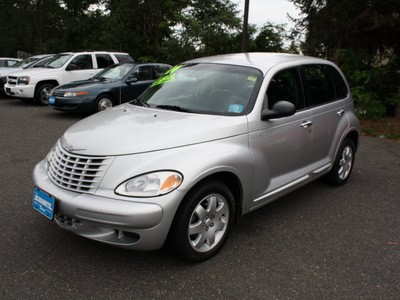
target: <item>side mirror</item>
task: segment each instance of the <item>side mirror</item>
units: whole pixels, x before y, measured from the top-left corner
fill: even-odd
[[[262,112],[261,119],[264,120],[275,119],[290,116],[296,113],[296,108],[294,104],[290,102],[286,101],[278,101],[273,105],[271,109],[264,109]]]
[[[134,83],[138,81],[138,78],[133,75],[129,76],[125,82],[128,83]]]

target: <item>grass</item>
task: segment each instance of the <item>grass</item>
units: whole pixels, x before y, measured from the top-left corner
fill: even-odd
[[[389,118],[384,118],[380,120],[374,121],[376,120],[360,120],[362,132],[363,135],[368,135],[388,139],[396,141],[400,143],[400,118],[391,118],[387,117]]]

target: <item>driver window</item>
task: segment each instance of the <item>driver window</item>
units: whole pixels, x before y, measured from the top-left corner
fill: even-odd
[[[80,55],[75,57],[71,62],[68,67],[68,69],[72,70],[76,70],[93,69],[92,57],[90,54],[86,54],[84,55]]]
[[[303,98],[301,93],[299,76],[297,70],[294,68],[290,69],[284,70],[278,73],[272,78],[267,91],[268,106],[269,110],[277,102],[282,100],[290,102],[294,104],[297,110],[304,108],[304,103]]]
[[[153,78],[153,70],[152,66],[142,66],[144,67],[139,67],[137,75],[138,81],[152,80]]]

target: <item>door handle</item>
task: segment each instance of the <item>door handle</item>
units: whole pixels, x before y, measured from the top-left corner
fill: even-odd
[[[313,125],[313,122],[308,120],[309,121],[303,121],[305,122],[301,123],[301,127],[305,128],[309,128],[308,127]]]
[[[345,111],[346,110],[342,109],[338,111],[337,114],[339,117],[343,115],[345,112]]]

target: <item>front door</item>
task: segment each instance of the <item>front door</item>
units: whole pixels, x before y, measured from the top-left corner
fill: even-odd
[[[280,190],[296,184],[307,179],[312,145],[312,115],[310,110],[305,109],[304,98],[299,77],[299,73],[297,68],[292,68],[277,73],[272,79],[268,87],[265,107],[271,108],[275,102],[283,100],[291,102],[296,105],[297,111],[294,115],[277,119],[263,121],[261,120],[250,128],[249,142],[254,161],[253,196],[254,201],[253,206],[256,206],[269,200],[274,194],[278,194]]]

